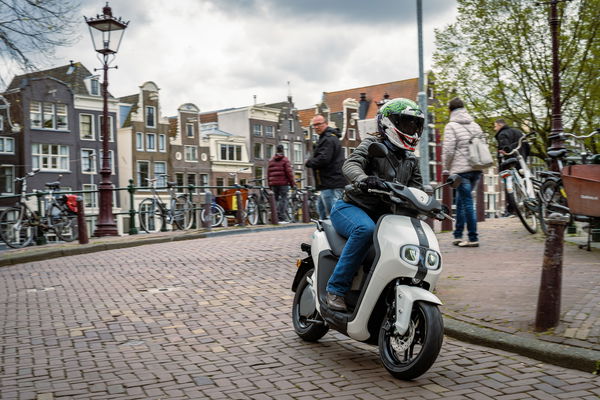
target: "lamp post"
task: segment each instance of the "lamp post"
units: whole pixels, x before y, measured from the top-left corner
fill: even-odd
[[[424,184],[430,184],[429,159],[429,134],[428,111],[428,103],[427,96],[425,92],[424,83],[425,80],[423,62],[423,49],[422,16],[422,0],[417,0],[417,17],[418,31],[419,85],[418,100],[424,119],[424,127],[419,145],[419,162],[423,183]]]
[[[103,106],[103,118],[101,126],[102,138],[102,166],[100,171],[101,181],[98,187],[99,195],[99,215],[94,236],[114,236],[118,234],[116,223],[112,211],[112,190],[109,142],[108,87],[108,68],[118,68],[108,66],[117,53],[125,30],[129,23],[113,17],[112,11],[107,2],[102,11],[102,15],[96,15],[96,17],[84,18],[89,28],[94,47],[99,59],[103,65],[102,69],[104,73],[102,86]]]

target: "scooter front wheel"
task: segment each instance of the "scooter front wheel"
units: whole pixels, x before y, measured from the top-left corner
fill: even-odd
[[[313,289],[308,279],[314,272],[312,268],[303,276],[296,290],[293,301],[292,316],[293,325],[295,331],[303,340],[313,342],[317,341],[321,338],[328,332],[329,328],[321,317],[316,308],[316,301]]]
[[[443,339],[443,322],[441,314],[437,306],[429,303],[418,301],[413,304],[409,327],[404,335],[399,335],[394,327],[395,317],[395,310],[390,310],[381,325],[378,338],[380,357],[384,366],[389,373],[396,378],[406,380],[411,380],[425,373],[435,361],[440,351]]]

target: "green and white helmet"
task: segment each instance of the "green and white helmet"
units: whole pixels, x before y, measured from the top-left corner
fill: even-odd
[[[423,130],[424,120],[423,114],[419,107],[414,101],[403,98],[395,98],[385,103],[379,110],[377,116],[378,129],[380,133],[384,133],[391,143],[400,148],[405,149],[410,151],[414,151],[420,139]]]

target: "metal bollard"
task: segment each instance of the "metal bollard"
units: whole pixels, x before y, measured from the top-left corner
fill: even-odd
[[[235,192],[235,194],[237,202],[237,206],[236,217],[238,225],[243,227],[245,226],[244,209],[243,203],[242,196],[241,192],[239,190]]]
[[[128,188],[130,205],[129,214],[130,219],[129,220],[129,235],[139,234],[135,223],[136,211],[134,208],[134,195],[136,190],[134,186],[134,180],[129,178],[129,183]]]
[[[302,222],[305,223],[309,223],[310,221],[309,199],[309,194],[307,190],[303,193],[302,214]]]
[[[204,219],[202,222],[203,227],[208,230],[210,231],[212,228],[212,196],[210,191],[206,190],[205,194],[204,213]]]
[[[448,206],[451,214],[452,214],[452,205],[453,201],[452,196],[452,189],[449,185],[444,187],[443,186],[442,199],[442,203]],[[453,227],[452,220],[448,219],[442,220],[442,224],[441,231],[452,231]],[[442,178],[442,182],[446,182],[450,174],[443,174]]]
[[[537,332],[545,331],[558,325],[560,317],[561,288],[562,274],[562,265],[564,241],[564,231],[569,219],[568,217],[558,213],[554,213],[549,216],[547,223],[549,232],[545,242],[544,257],[538,299],[535,326]]]
[[[276,225],[277,225],[279,221],[278,219],[277,204],[274,193],[271,192],[269,195],[269,200],[271,212],[271,224]]]
[[[88,244],[89,240],[87,230],[87,226],[85,218],[85,213],[84,204],[82,196],[77,196],[77,211],[78,233],[78,240],[79,244]]]
[[[485,212],[484,189],[484,174],[483,172],[477,184],[476,197],[476,214],[477,222],[485,222]]]

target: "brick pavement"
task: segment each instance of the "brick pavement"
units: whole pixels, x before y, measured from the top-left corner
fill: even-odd
[[[376,349],[331,332],[316,345],[298,340],[291,326],[290,309],[292,294],[289,288],[294,271],[294,260],[301,255],[298,243],[308,238],[311,228],[304,228],[164,243],[61,258],[0,268],[0,398],[5,399],[198,399],[202,398],[283,399],[345,398],[350,399],[597,399],[600,394],[600,378],[588,373],[553,366],[502,351],[469,344],[446,338],[440,357],[430,371],[414,382],[402,382],[391,378],[380,365]],[[462,282],[452,267],[452,253],[450,249],[446,261],[449,270],[442,282]],[[450,309],[453,302],[441,295]]]

